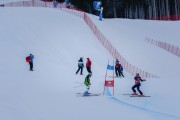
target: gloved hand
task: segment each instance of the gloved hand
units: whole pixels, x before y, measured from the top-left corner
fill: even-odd
[[[142,82],[147,80],[144,79],[141,80]]]

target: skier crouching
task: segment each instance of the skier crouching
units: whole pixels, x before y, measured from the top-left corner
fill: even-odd
[[[91,82],[90,84],[90,80],[91,74],[88,74],[85,78],[85,79],[84,83],[87,89],[84,93],[83,95],[86,96],[90,93],[88,92],[90,88]]]
[[[136,73],[136,74],[135,78],[134,76],[135,84],[132,88],[132,89],[134,93],[131,95],[138,95],[136,92],[135,88],[137,88],[137,89],[140,94],[140,96],[144,96],[141,90],[140,89],[141,83],[139,82],[144,81],[146,80],[142,80],[142,79],[139,74],[140,73]]]

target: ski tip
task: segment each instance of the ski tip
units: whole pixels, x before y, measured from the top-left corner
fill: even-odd
[[[121,94],[124,95],[134,95],[132,94]]]
[[[124,95],[129,95],[131,97],[152,97],[150,96],[145,95],[141,96],[143,95],[139,95],[127,94],[121,94]]]

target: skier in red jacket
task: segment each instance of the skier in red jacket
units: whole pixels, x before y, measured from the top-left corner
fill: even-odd
[[[119,63],[118,59],[116,59],[115,66],[115,71],[116,77],[120,77],[120,76],[124,77],[123,72],[123,68],[121,64]]]
[[[92,75],[91,67],[92,63],[90,59],[91,58],[87,58],[86,66],[88,73]]]

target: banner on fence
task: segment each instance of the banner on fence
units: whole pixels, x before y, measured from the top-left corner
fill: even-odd
[[[102,4],[102,2],[100,1],[94,1],[93,4],[93,6],[95,10],[99,10]]]

